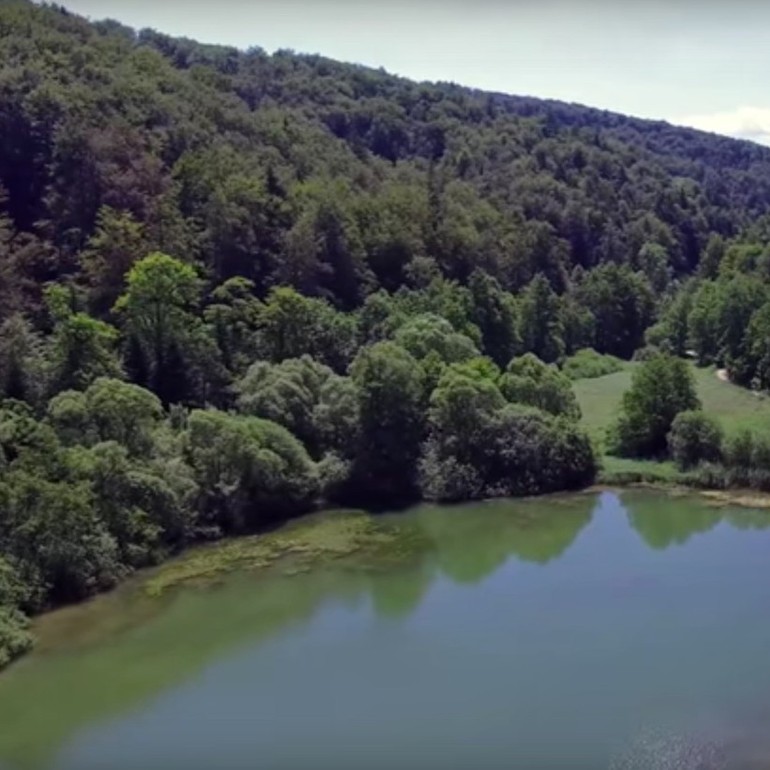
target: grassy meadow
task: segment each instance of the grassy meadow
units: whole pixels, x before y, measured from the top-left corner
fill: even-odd
[[[722,425],[727,436],[744,428],[770,433],[770,396],[750,391],[719,379],[713,367],[700,368],[693,365],[698,393],[704,410],[716,417]],[[623,393],[629,388],[635,363],[627,363],[622,371],[596,378],[575,381],[573,386],[582,411],[582,422],[593,438],[602,446],[606,430],[612,423],[619,409]],[[675,482],[679,475],[673,464],[634,460],[604,456],[601,480],[608,481],[635,478],[641,481],[658,482]]]

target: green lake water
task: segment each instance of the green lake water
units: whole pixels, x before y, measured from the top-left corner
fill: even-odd
[[[290,525],[291,553],[259,568],[239,551],[240,566],[211,580],[178,586],[190,557],[86,604],[50,614],[35,624],[40,641],[36,651],[0,675],[0,768],[13,770],[300,769],[350,770],[408,768],[419,770],[585,768],[596,770],[698,770],[770,768],[770,512],[712,507],[699,498],[630,491],[446,507],[423,507],[393,515],[322,514]],[[302,543],[324,531],[323,549],[313,551]]]

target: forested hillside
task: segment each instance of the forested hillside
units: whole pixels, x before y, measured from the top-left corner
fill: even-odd
[[[21,614],[87,595],[195,540],[246,531],[326,502],[387,506],[424,498],[447,500],[544,492],[587,485],[597,465],[568,378],[556,365],[585,348],[629,359],[647,340],[682,353],[694,336],[704,362],[745,355],[741,333],[768,297],[755,289],[768,264],[761,246],[745,247],[746,239],[763,237],[770,208],[770,148],[566,104],[477,92],[447,84],[421,84],[322,57],[215,47],[104,22],[91,24],[56,7],[0,0],[0,398],[0,663],[27,645]],[[729,312],[702,322],[690,314],[730,280],[748,282],[745,325]],[[744,376],[770,379],[770,356],[757,342]],[[766,343],[767,311],[751,327]],[[576,361],[607,366],[582,352]]]

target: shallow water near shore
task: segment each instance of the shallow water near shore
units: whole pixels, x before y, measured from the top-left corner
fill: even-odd
[[[629,490],[447,507],[425,505],[400,514],[325,513],[298,521],[275,533],[199,549],[106,595],[37,620],[38,649],[0,675],[0,768],[62,770],[162,768],[435,768],[756,769],[770,766],[770,511],[715,506],[702,498]]]

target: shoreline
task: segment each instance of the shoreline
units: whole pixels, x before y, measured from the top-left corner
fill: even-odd
[[[325,508],[288,520],[276,528],[259,533],[241,535],[207,543],[197,543],[157,565],[133,573],[112,590],[89,597],[80,602],[54,607],[30,618],[30,631],[35,638],[40,624],[76,622],[83,607],[94,601],[119,601],[126,591],[138,592],[149,610],[171,591],[182,586],[216,582],[228,574],[241,569],[257,572],[278,568],[288,574],[307,571],[322,558],[339,559],[359,555],[386,542],[388,537],[377,524],[378,514],[358,509]],[[569,493],[577,496],[636,489],[646,490],[675,497],[700,497],[706,506],[752,508],[770,513],[770,494],[747,489],[726,490],[693,488],[677,481],[627,480],[614,481],[609,479]],[[510,502],[547,498],[549,494],[526,498],[509,498]],[[16,661],[26,658],[29,650],[17,657]],[[32,650],[39,645],[36,637]]]
[[[746,488],[738,488],[731,490],[693,487],[677,481],[656,481],[646,480],[614,482],[610,480],[605,482],[599,482],[583,490],[584,493],[621,491],[625,489],[645,489],[678,496],[699,496],[716,506],[734,506],[746,508],[752,508],[770,511],[770,492],[763,492]]]

